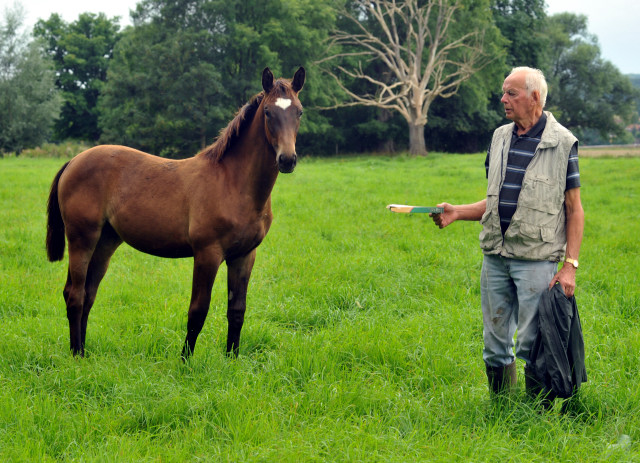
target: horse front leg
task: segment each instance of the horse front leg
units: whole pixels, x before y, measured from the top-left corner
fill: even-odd
[[[239,352],[239,343],[240,335],[244,320],[244,316],[246,309],[246,298],[248,285],[256,255],[255,249],[243,257],[237,258],[227,263],[228,269],[228,304],[227,315],[228,323],[227,354],[237,357]]]
[[[191,300],[188,314],[187,333],[182,352],[182,359],[185,360],[193,353],[197,338],[204,324],[209,308],[213,283],[219,267],[222,261],[222,253],[217,250],[211,249],[196,252],[194,258],[194,265]]]

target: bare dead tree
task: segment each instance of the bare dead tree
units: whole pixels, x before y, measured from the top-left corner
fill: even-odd
[[[409,124],[410,154],[427,155],[423,128],[427,124],[430,105],[438,97],[447,98],[456,94],[461,84],[494,59],[484,52],[484,30],[471,30],[455,36],[451,26],[457,11],[462,8],[461,0],[356,0],[354,12],[344,9],[340,12],[356,29],[356,33],[340,30],[333,31],[329,43],[329,55],[318,62],[324,72],[328,73],[349,98],[348,102],[340,102],[324,109],[358,105],[372,106],[395,111],[401,114]],[[350,89],[340,76],[367,82],[376,91],[368,94],[358,94]],[[362,65],[375,59],[388,70],[379,76],[367,74]],[[375,30],[369,30],[363,20],[366,16],[377,26]]]

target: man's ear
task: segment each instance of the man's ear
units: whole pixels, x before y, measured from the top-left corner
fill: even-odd
[[[540,106],[541,104],[540,92],[538,90],[534,90],[531,94],[532,99],[536,106]]]

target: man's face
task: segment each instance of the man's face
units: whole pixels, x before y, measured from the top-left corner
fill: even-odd
[[[525,79],[525,73],[521,72],[508,76],[505,80],[502,88],[503,94],[501,101],[504,105],[506,118],[510,119],[516,123],[524,122],[534,117],[536,105],[535,96],[538,94],[535,92],[528,96],[527,95]]]

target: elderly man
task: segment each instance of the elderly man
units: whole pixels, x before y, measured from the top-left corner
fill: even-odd
[[[510,389],[516,384],[515,356],[526,362],[530,362],[530,352],[538,331],[537,308],[541,294],[556,284],[561,285],[567,297],[574,295],[576,274],[584,224],[584,213],[581,203],[577,147],[579,141],[548,112],[543,111],[547,93],[547,85],[543,74],[538,69],[515,67],[503,83],[501,100],[507,118],[514,122],[495,129],[485,164],[488,185],[486,198],[474,204],[462,205],[441,204],[445,212],[432,215],[435,224],[443,228],[458,220],[479,220],[483,227],[479,237],[484,256],[481,277],[481,301],[483,317],[484,359],[490,392],[495,395]],[[525,364],[525,379],[528,392],[537,394],[539,386]],[[513,351],[516,329],[517,339],[515,355]],[[558,272],[558,262],[563,263]]]

